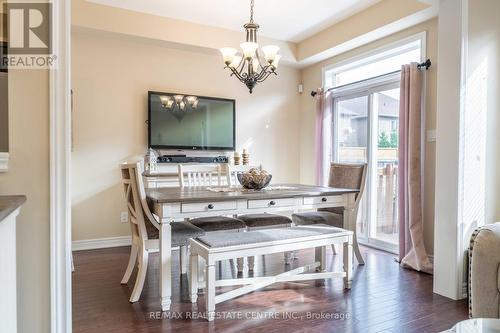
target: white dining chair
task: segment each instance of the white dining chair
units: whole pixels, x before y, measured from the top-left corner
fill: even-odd
[[[159,224],[156,218],[151,212],[147,204],[145,191],[142,179],[142,170],[140,162],[135,163],[125,163],[121,164],[122,182],[125,195],[132,237],[131,251],[127,267],[121,282],[123,284],[127,284],[137,263],[138,269],[136,280],[129,300],[131,303],[138,301],[142,292],[146,275],[149,255],[151,253],[159,251]],[[186,222],[171,223],[172,241],[171,247],[179,246],[180,250],[180,259],[181,273],[187,273],[187,262],[186,249],[190,238],[198,237],[204,235],[204,231]]]
[[[227,179],[222,175],[223,168],[220,164],[179,164],[178,169],[179,185],[181,188],[192,187],[228,186]],[[231,231],[238,232],[246,230],[246,224],[236,217],[220,216],[209,216],[205,217],[201,216],[201,217],[189,219],[188,221],[195,226],[207,232],[224,232]],[[243,258],[237,258],[237,268],[240,273],[243,269]]]
[[[288,217],[283,215],[266,213],[260,214],[248,214],[236,216],[245,223],[247,231],[258,229],[281,227],[290,227],[293,221]],[[239,185],[238,175],[249,171],[254,168],[262,170],[262,166],[240,165],[232,165],[226,164],[225,167],[226,171],[225,172],[229,186],[235,186]],[[254,270],[254,261],[255,257],[247,257],[249,270]],[[286,252],[284,256],[287,264],[291,264],[292,256],[290,252]]]

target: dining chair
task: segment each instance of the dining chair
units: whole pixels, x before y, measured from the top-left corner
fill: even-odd
[[[142,179],[142,171],[141,162],[136,163],[125,163],[121,164],[122,181],[129,217],[129,223],[131,228],[132,240],[131,251],[127,267],[121,282],[123,284],[127,284],[136,265],[138,266],[138,270],[134,287],[129,300],[132,303],[138,301],[143,289],[147,269],[149,253],[159,252],[159,223],[156,218],[151,212],[147,204],[145,191]],[[172,241],[172,247],[179,246],[180,250],[181,274],[187,273],[187,261],[186,249],[190,239],[204,235],[204,231],[197,227],[185,222],[175,222],[171,223]]]
[[[240,215],[237,217],[245,223],[247,231],[266,228],[283,226],[281,227],[291,227],[292,221],[289,217],[277,214],[262,213],[260,214],[252,214]],[[248,172],[250,169],[255,168],[262,170],[262,166],[238,165],[233,165],[225,164],[226,172],[226,176],[229,186],[234,186],[239,185],[238,174]],[[248,257],[248,264],[249,270],[254,270],[254,257]],[[291,253],[287,252],[285,255],[285,261],[288,265],[291,260]]]
[[[220,164],[178,164],[178,170],[179,184],[181,188],[192,187],[201,187],[220,186],[223,184],[222,169]],[[207,232],[234,230],[244,230],[246,227],[245,223],[239,219],[233,217],[221,216],[211,216],[209,217],[202,217],[189,219],[190,223],[202,229]]]
[[[179,185],[181,188],[192,187],[201,187],[220,186],[224,185],[224,178],[222,175],[222,168],[220,164],[178,164],[178,173]],[[238,232],[247,230],[244,222],[234,216],[233,217],[223,216],[209,216],[189,219],[188,221],[195,226],[207,232],[218,232],[231,231]],[[243,271],[243,258],[237,258],[237,268],[238,272]]]
[[[329,180],[328,186],[337,188],[356,189],[360,191],[356,194],[354,209],[353,225],[349,226],[344,226],[343,219],[344,207],[326,208],[322,208],[315,212],[305,212],[297,213],[292,215],[292,220],[296,225],[317,224],[326,224],[342,228],[346,228],[354,232],[353,239],[353,248],[359,264],[364,264],[357,240],[356,229],[357,216],[361,199],[362,199],[365,186],[367,169],[367,164],[348,164],[332,163],[330,167]],[[333,254],[337,253],[333,244],[332,248]]]

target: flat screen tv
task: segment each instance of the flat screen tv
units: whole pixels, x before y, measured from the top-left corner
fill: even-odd
[[[148,91],[148,143],[151,148],[158,149],[197,150],[235,150],[235,100],[173,93],[168,93]]]

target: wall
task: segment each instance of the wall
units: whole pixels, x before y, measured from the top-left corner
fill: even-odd
[[[0,152],[9,152],[8,123],[8,73],[0,72]]]
[[[433,19],[418,25],[342,54],[306,68],[302,70],[302,82],[304,86],[304,93],[301,97],[300,122],[300,183],[314,184],[314,141],[315,119],[315,104],[309,93],[322,85],[322,68],[356,56],[385,45],[423,31],[427,31],[427,57],[431,59],[433,63],[431,68],[427,72],[426,111],[426,130],[436,129],[436,102],[437,44],[437,19]],[[429,253],[433,254],[434,212],[435,150],[435,142],[426,142],[424,193],[424,238],[426,247]]]
[[[279,76],[270,78],[257,86],[253,94],[249,94],[245,86],[224,70],[220,56],[172,49],[150,40],[120,36],[116,34],[75,29],[72,35],[72,61],[74,100],[74,151],[72,159],[73,240],[90,239],[130,235],[128,224],[120,223],[120,211],[126,211],[120,182],[119,163],[130,157],[145,154],[147,142],[147,91],[151,90],[230,98],[236,99],[237,139],[237,149],[241,151],[243,146],[249,146],[252,162],[261,164],[271,172],[276,182],[297,182],[299,178],[299,117],[299,95],[296,89],[301,76],[297,69],[279,67]]]
[[[496,0],[469,1],[469,17],[467,73],[467,81],[468,97],[472,100],[470,104],[472,115],[476,115],[476,120],[479,113],[485,113],[486,119],[484,126],[486,133],[486,162],[486,169],[485,218],[485,223],[491,223],[500,221],[500,176],[498,172],[500,165],[500,96],[500,22],[497,17],[500,12],[500,2]]]
[[[5,173],[0,173],[0,195],[15,194],[23,194],[27,195],[27,201],[21,210],[17,224],[17,270],[19,333],[49,332],[50,319],[49,280],[49,127],[48,71],[44,70],[9,70],[9,77],[9,132],[10,150],[9,171]]]

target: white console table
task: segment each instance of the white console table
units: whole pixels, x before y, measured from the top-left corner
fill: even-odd
[[[16,276],[16,217],[18,216],[21,206],[26,200],[26,196],[0,196],[0,266],[2,270],[0,274],[0,283],[2,294],[0,297],[0,320],[2,332],[8,332],[13,333],[17,332],[17,299]]]

